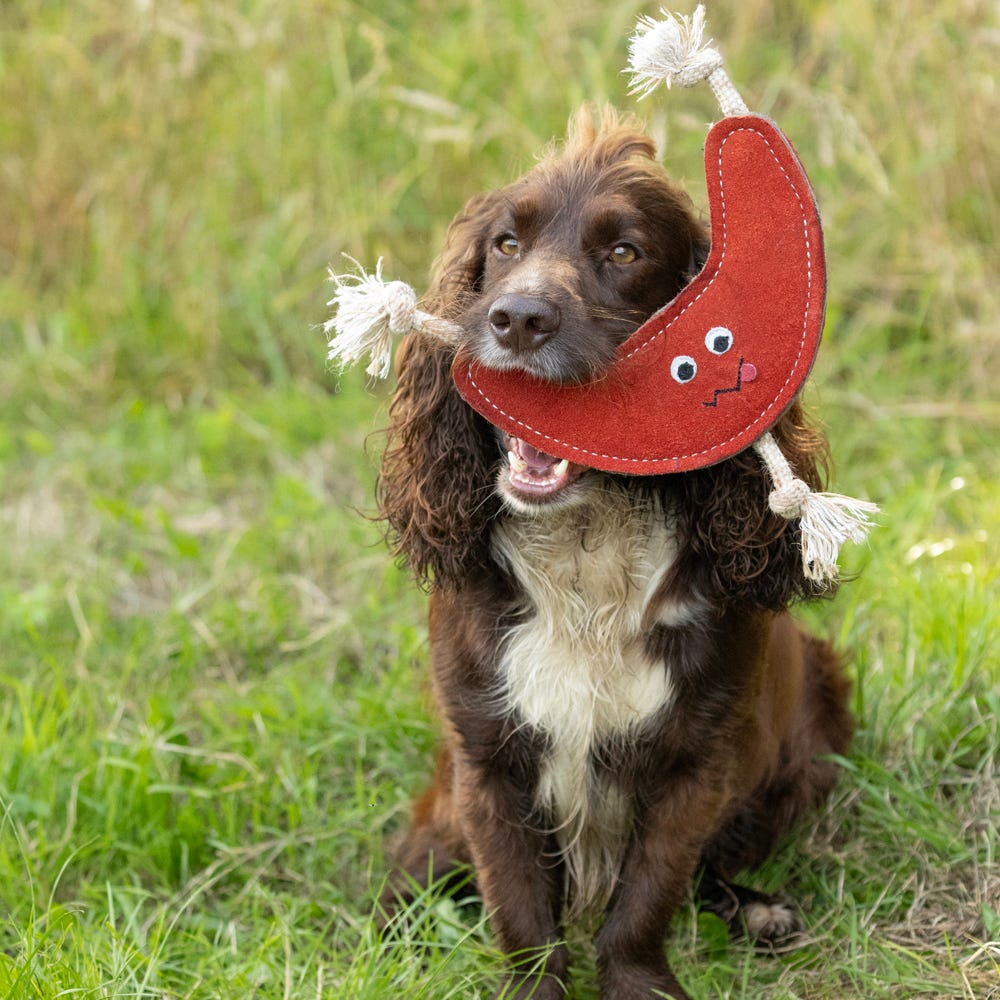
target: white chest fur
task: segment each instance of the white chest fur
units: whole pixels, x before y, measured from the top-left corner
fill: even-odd
[[[506,635],[501,662],[502,706],[547,735],[551,750],[543,764],[538,792],[539,803],[553,815],[556,835],[567,865],[576,909],[601,905],[612,888],[632,811],[613,782],[595,777],[593,751],[627,738],[668,705],[673,693],[668,668],[644,654],[643,636],[652,623],[648,618],[650,601],[676,555],[675,539],[662,513],[651,504],[640,506],[624,493],[611,492],[584,506],[538,518],[520,518],[502,523],[495,532],[494,553],[514,573],[525,593],[524,618]],[[668,605],[657,609],[655,620],[676,625],[696,617],[697,608]]]

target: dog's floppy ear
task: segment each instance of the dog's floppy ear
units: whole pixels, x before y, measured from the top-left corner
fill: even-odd
[[[444,249],[436,261],[432,272],[431,285],[427,296],[428,310],[447,319],[453,319],[480,292],[485,264],[485,257],[501,198],[499,192],[494,191],[479,195],[469,200],[462,212],[457,215],[448,227]]]
[[[493,482],[501,451],[489,425],[462,400],[450,375],[456,348],[417,334],[409,334],[397,353],[398,385],[390,408],[386,447],[382,459],[378,488],[381,518],[387,523],[389,542],[423,584],[448,585],[489,561],[488,531],[499,505]],[[449,226],[444,249],[435,266],[426,308],[443,318],[456,319],[480,289],[489,235],[499,197],[494,192],[473,198]]]

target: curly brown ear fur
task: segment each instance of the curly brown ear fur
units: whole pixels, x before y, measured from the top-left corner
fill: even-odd
[[[455,582],[469,571],[489,562],[488,529],[500,506],[493,487],[499,450],[491,429],[460,397],[450,376],[455,350],[415,334],[404,340],[397,354],[398,385],[389,411],[389,423],[378,485],[380,516],[387,524],[387,535],[393,548],[423,584]],[[449,227],[445,247],[435,267],[426,307],[430,312],[449,319],[458,315],[467,299],[475,295],[482,271],[483,231],[495,206],[495,194],[474,197]]]
[[[465,309],[469,300],[478,294],[483,276],[486,241],[489,229],[502,200],[501,192],[493,191],[478,195],[469,200],[462,211],[453,219],[448,228],[444,247],[433,268],[430,288],[426,297],[427,310],[446,319],[454,319]]]
[[[672,572],[673,579],[694,582],[703,594],[725,600],[745,601],[767,609],[780,610],[797,598],[831,594],[834,588],[804,577],[798,522],[785,520],[771,511],[767,499],[773,485],[758,455],[750,448],[730,459],[710,467],[683,474],[670,492],[682,542],[681,555]],[[815,490],[823,488],[829,458],[825,436],[807,420],[800,402],[796,401],[771,430],[795,474]]]

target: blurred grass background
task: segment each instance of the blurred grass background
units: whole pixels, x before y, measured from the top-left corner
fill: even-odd
[[[0,5],[0,984],[5,997],[487,997],[495,960],[482,922],[438,902],[422,911],[409,936],[388,946],[375,941],[366,916],[385,869],[382,844],[426,774],[434,735],[422,698],[423,600],[382,550],[369,512],[377,447],[365,441],[384,421],[385,391],[325,371],[326,266],[347,252],[421,288],[448,221],[468,196],[520,173],[582,100],[607,100],[645,115],[672,171],[704,205],[700,144],[716,110],[708,88],[631,102],[621,70],[636,16],[656,9],[634,2],[432,2],[93,0]],[[998,251],[1000,18],[993,0],[882,3],[715,2],[708,24],[748,105],[779,120],[808,166],[824,216],[831,278],[826,337],[808,396],[829,425],[841,491],[879,500],[883,526],[845,561],[859,576],[834,602],[802,612],[852,655],[860,731],[835,802],[759,876],[762,885],[784,885],[806,902],[811,941],[793,954],[767,958],[726,940],[712,919],[686,914],[671,942],[673,958],[692,996],[804,998],[987,997],[1000,992],[1000,761],[998,633],[1000,262]],[[574,998],[596,997],[589,946],[580,936]]]

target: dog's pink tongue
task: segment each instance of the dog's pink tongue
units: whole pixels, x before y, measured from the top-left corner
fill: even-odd
[[[536,474],[546,472],[554,466],[558,460],[553,456],[538,450],[523,440],[516,439],[516,451],[519,457],[526,463],[528,470]]]
[[[581,475],[586,467],[561,460],[532,446],[519,438],[509,437],[506,441],[511,454],[508,474],[510,487],[517,493],[537,498],[555,495]]]

